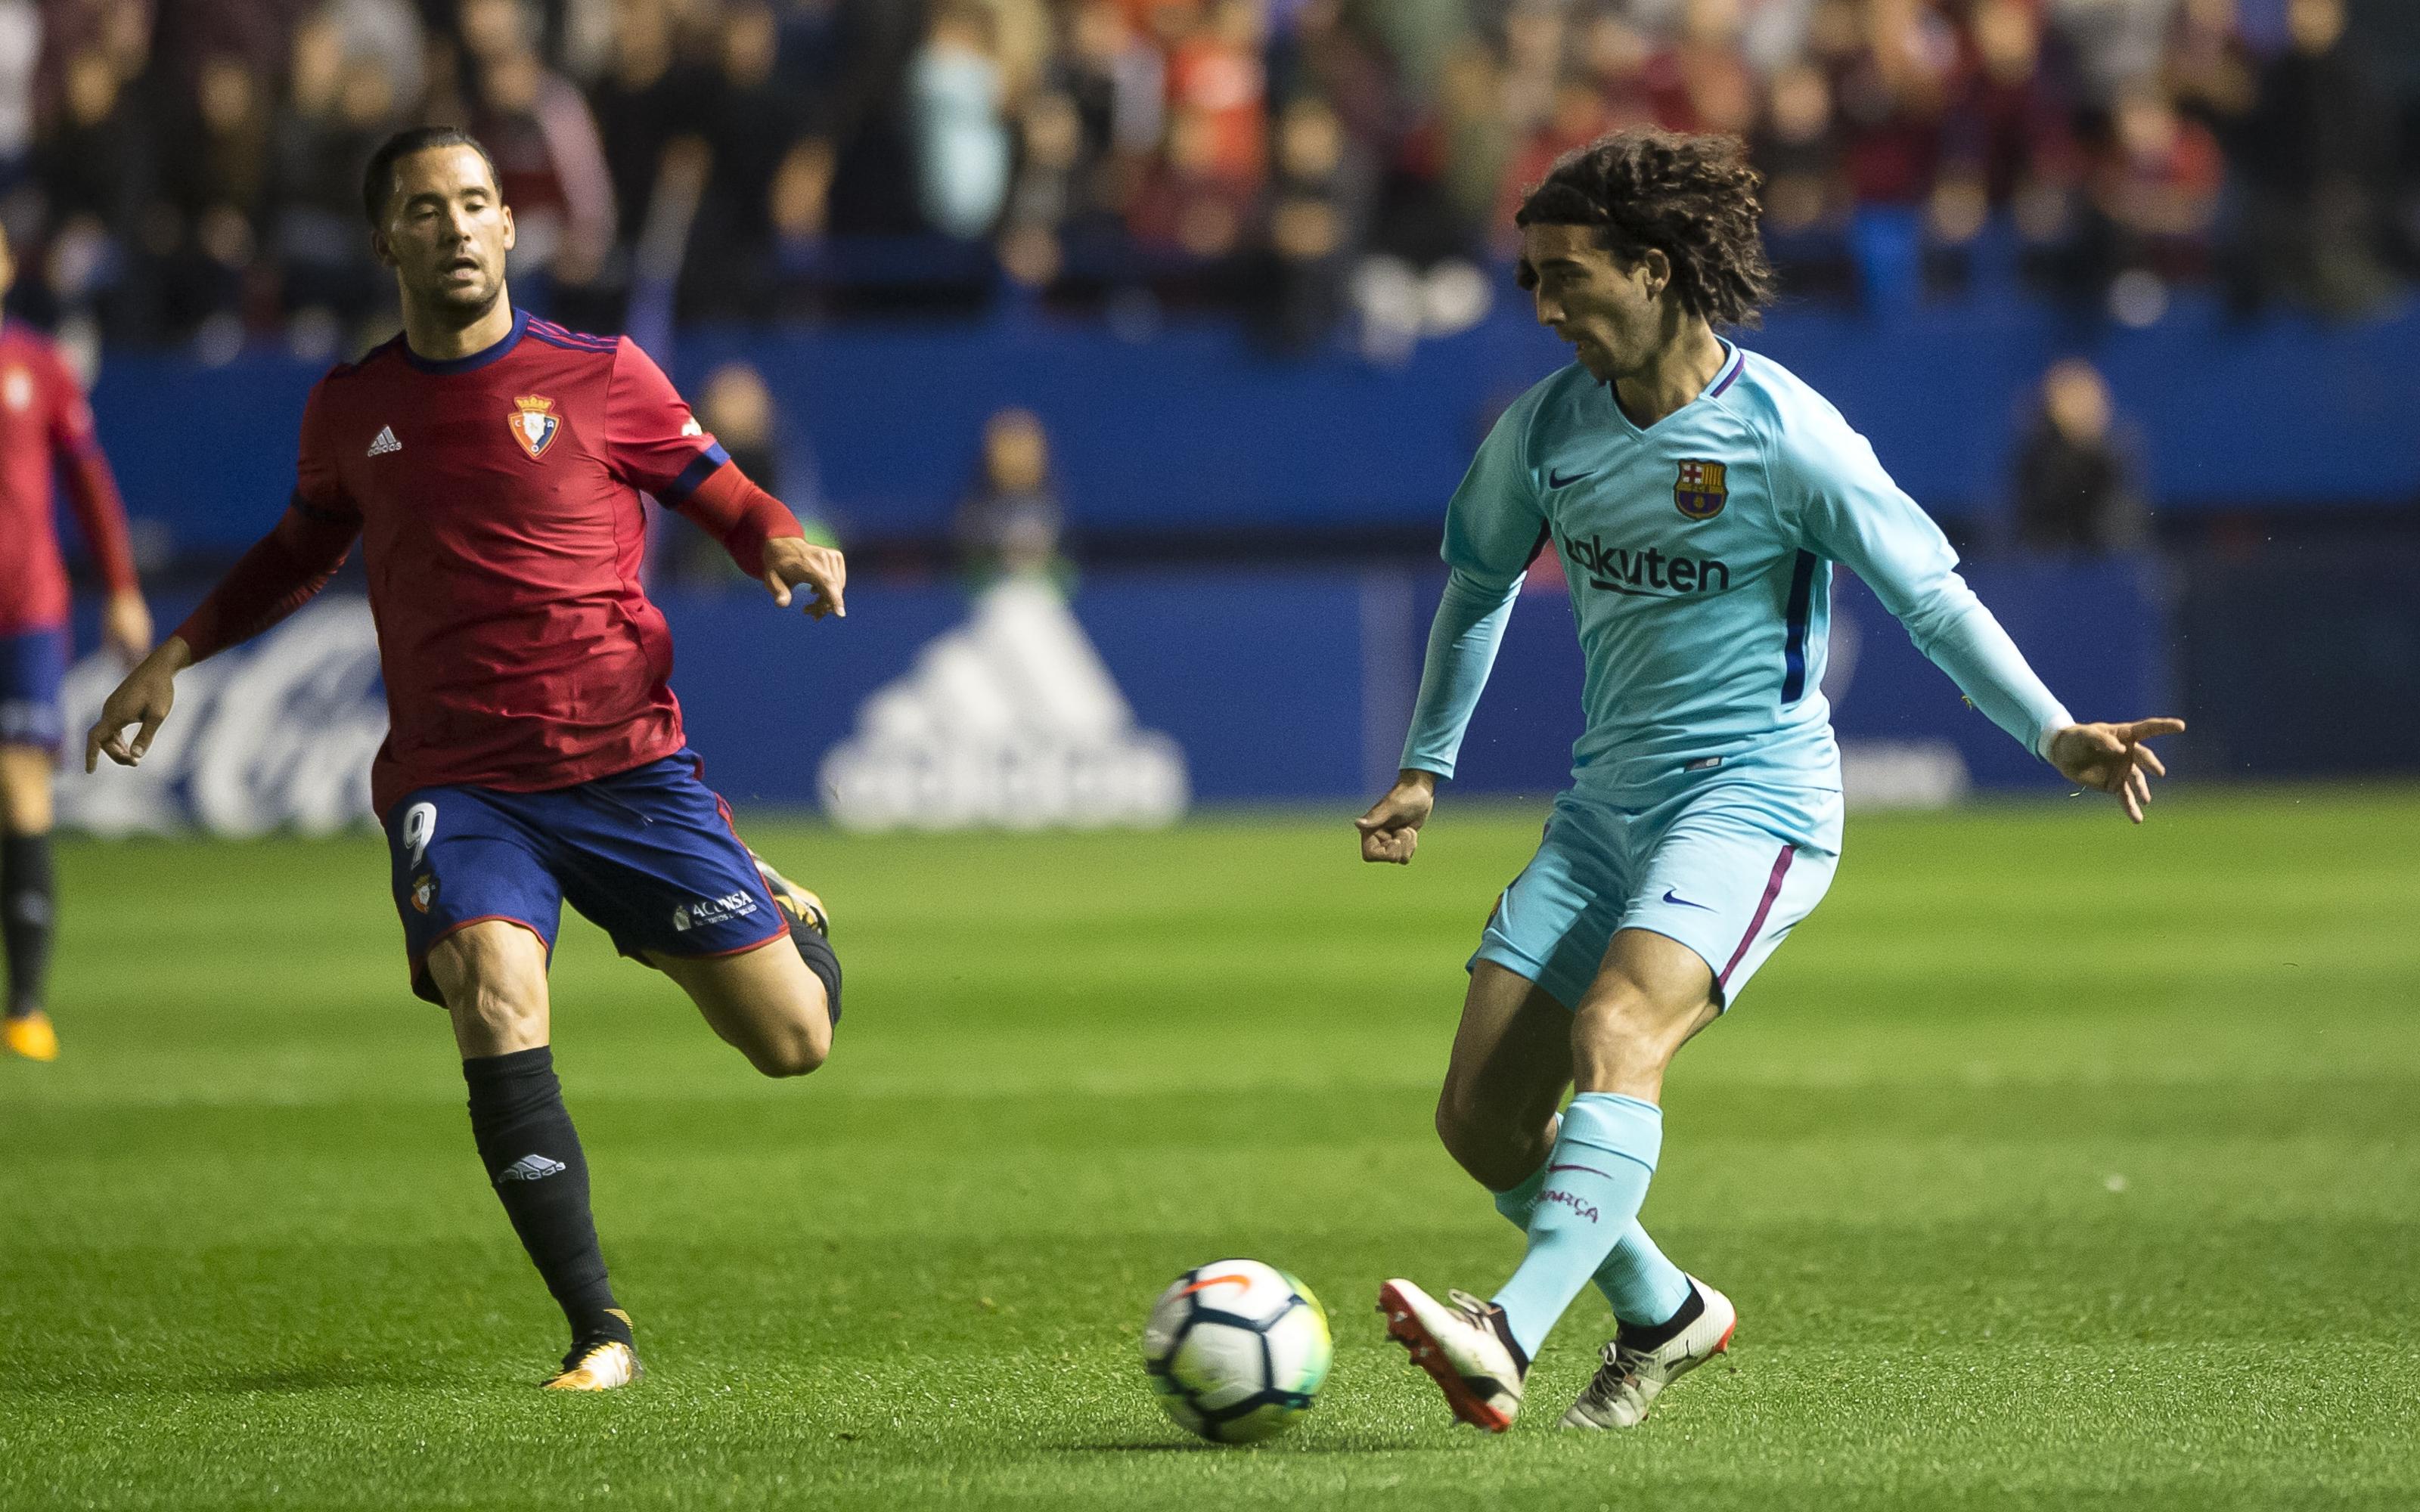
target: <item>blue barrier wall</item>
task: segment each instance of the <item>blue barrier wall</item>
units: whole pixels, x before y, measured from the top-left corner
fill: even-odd
[[[744,355],[764,368],[794,429],[815,449],[826,490],[857,532],[890,536],[939,531],[969,479],[982,420],[1005,403],[1033,407],[1053,429],[1065,495],[1078,525],[1125,530],[1432,525],[1492,413],[1565,357],[1512,298],[1476,330],[1421,346],[1402,367],[1376,367],[1341,349],[1296,362],[1263,356],[1229,325],[1175,326],[1136,342],[1099,327],[1002,317],[978,324],[844,326],[790,333],[690,332],[672,365],[690,387],[717,362]],[[1988,508],[1998,499],[2027,389],[2055,357],[2083,349],[2108,371],[2122,413],[2145,440],[2148,479],[2163,509],[2264,501],[2404,501],[2420,496],[2420,427],[2409,419],[2409,394],[2420,391],[2420,316],[2334,329],[2283,316],[2247,327],[2190,304],[2152,330],[2079,332],[2039,305],[1993,303],[1916,310],[1883,322],[1826,311],[1783,310],[1746,342],[1790,365],[1837,402],[1909,489],[1941,514]],[[223,548],[245,544],[272,521],[291,486],[295,424],[317,366],[257,354],[215,370],[158,355],[124,354],[109,360],[94,400],[134,512],[164,522],[179,544]]]
[[[1394,774],[1441,575],[1389,572],[1166,572],[1099,575],[1080,588],[1071,607],[1144,729],[1167,733],[1183,750],[1196,797],[1209,801],[1364,802]],[[927,643],[966,621],[969,601],[954,588],[869,582],[853,587],[846,621],[808,622],[747,590],[662,595],[677,643],[674,683],[714,784],[743,804],[817,806],[819,767],[833,746],[852,734],[868,697],[911,670]],[[2148,571],[2128,563],[2084,568],[2041,563],[1979,566],[1972,577],[2054,687],[2083,715],[2135,715],[2166,706],[2162,640]],[[2050,788],[2057,779],[1971,709],[1864,589],[1843,575],[1837,598],[1835,661],[1826,682],[1844,739],[1947,742],[1978,784]],[[1581,666],[1565,594],[1552,586],[1524,595],[1466,742],[1456,792],[1544,795],[1567,784],[1570,744],[1578,733]],[[370,678],[318,675],[274,701],[292,740],[356,717],[351,706],[301,707],[292,698],[355,700]],[[79,682],[95,705],[115,674]],[[79,644],[89,648],[95,606],[85,604]],[[173,624],[190,602],[163,602],[163,624]]]

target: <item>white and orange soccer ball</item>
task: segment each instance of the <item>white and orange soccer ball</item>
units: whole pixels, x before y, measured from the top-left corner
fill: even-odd
[[[1239,1443],[1263,1441],[1283,1431],[1311,1408],[1327,1373],[1333,1351],[1326,1311],[1305,1285],[1283,1271],[1252,1259],[1228,1259],[1195,1268],[1182,1275],[1156,1301],[1142,1332],[1144,1367],[1164,1409],[1177,1424],[1214,1443]]]

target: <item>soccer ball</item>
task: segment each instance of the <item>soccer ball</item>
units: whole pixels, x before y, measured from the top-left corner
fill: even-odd
[[[1330,1366],[1332,1346],[1326,1314],[1311,1290],[1293,1275],[1259,1261],[1231,1258],[1195,1268],[1178,1278],[1155,1303],[1141,1335],[1144,1367],[1164,1409],[1178,1425],[1215,1443],[1255,1443],[1280,1433],[1310,1408]]]

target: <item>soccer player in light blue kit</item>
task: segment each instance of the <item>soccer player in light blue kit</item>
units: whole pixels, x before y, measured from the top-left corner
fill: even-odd
[[[1517,1413],[1528,1363],[1577,1292],[1593,1279],[1616,1312],[1618,1335],[1563,1423],[1584,1429],[1637,1426],[1660,1390],[1727,1346],[1738,1317],[1730,1299],[1672,1265],[1637,1221],[1661,1147],[1661,1081],[1678,1047],[1722,1012],[1831,883],[1843,829],[1838,759],[1822,690],[1833,563],[1854,569],[1978,710],[2076,784],[2113,794],[2136,823],[2162,764],[2143,742],[2184,728],[2178,719],[2075,723],[1962,579],[1945,537],[1832,406],[1779,365],[1717,337],[1715,327],[1752,324],[1774,282],[1759,244],[1757,180],[1732,139],[1624,131],[1565,156],[1521,207],[1521,284],[1578,360],[1530,389],[1495,425],[1449,506],[1442,554],[1450,568],[1397,783],[1357,823],[1365,860],[1407,863],[1480,695],[1529,561],[1546,547],[1560,554],[1586,660],[1586,727],[1536,856],[1499,898],[1478,950],[1436,1119],[1446,1148],[1528,1236],[1524,1261],[1489,1301],[1455,1290],[1443,1303],[1401,1278],[1381,1288],[1380,1311],[1463,1421],[1502,1432]]]

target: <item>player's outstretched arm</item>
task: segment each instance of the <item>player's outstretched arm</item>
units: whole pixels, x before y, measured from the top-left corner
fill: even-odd
[[[1419,830],[1434,810],[1435,777],[1431,771],[1402,769],[1395,784],[1355,824],[1360,835],[1361,856],[1365,862],[1408,864],[1416,851]]]
[[[174,705],[174,676],[195,659],[183,637],[173,635],[143,658],[105,701],[100,717],[87,734],[85,770],[95,772],[100,756],[106,753],[117,765],[137,766]],[[126,733],[131,725],[136,731],[130,742]]]
[[[2141,824],[2150,796],[2149,777],[2166,775],[2164,764],[2145,742],[2151,738],[2180,733],[2187,728],[2183,720],[2172,717],[2152,717],[2126,723],[2082,723],[2066,725],[2052,734],[2047,744],[2047,757],[2061,773],[2078,786],[2117,795],[2130,822]]]
[[[842,551],[810,543],[799,535],[772,537],[764,544],[762,578],[780,608],[789,608],[794,600],[793,587],[805,586],[813,591],[803,607],[810,618],[846,617],[843,594],[846,567]]]

